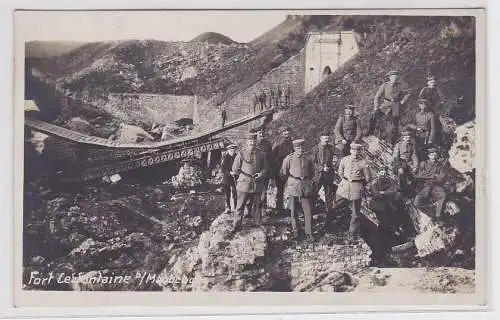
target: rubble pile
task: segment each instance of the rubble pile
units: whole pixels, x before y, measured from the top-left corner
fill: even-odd
[[[265,268],[265,262],[268,245],[267,238],[264,230],[260,228],[252,228],[233,235],[232,230],[232,216],[227,214],[220,214],[212,223],[209,229],[201,235],[198,245],[187,250],[185,254],[177,259],[174,265],[165,269],[161,276],[166,279],[181,279],[180,284],[165,283],[164,290],[176,291],[180,290],[197,291],[206,291],[210,290],[221,291],[252,291],[267,290],[269,283],[269,274]]]

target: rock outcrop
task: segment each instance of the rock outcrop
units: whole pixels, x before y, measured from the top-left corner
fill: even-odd
[[[476,151],[475,144],[476,139],[475,126],[475,121],[471,121],[464,124],[456,128],[454,141],[449,152],[449,162],[453,168],[462,173],[472,172],[475,168]]]

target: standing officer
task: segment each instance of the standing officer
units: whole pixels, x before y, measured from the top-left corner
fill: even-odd
[[[418,191],[414,201],[415,206],[420,209],[424,208],[426,204],[429,204],[431,199],[437,201],[434,217],[435,219],[439,219],[442,214],[447,195],[443,186],[442,186],[445,181],[444,166],[437,159],[437,149],[433,148],[429,148],[427,151],[428,155],[428,159],[420,163],[418,170],[415,176],[417,180],[423,180],[423,187]]]
[[[265,109],[266,105],[265,106],[266,102],[266,97],[264,89],[261,92],[260,97],[259,95],[260,101],[260,111],[263,111]]]
[[[294,152],[285,158],[281,167],[280,174],[286,182],[286,193],[291,213],[293,233],[297,236],[299,233],[297,223],[297,202],[300,202],[304,214],[305,226],[305,231],[308,241],[313,241],[312,228],[312,198],[314,193],[313,186],[312,177],[314,173],[314,166],[311,160],[302,149],[304,140],[298,139],[293,141]]]
[[[272,149],[272,153],[274,156],[274,163],[272,173],[275,180],[276,185],[277,189],[276,202],[276,208],[278,213],[283,210],[284,191],[285,181],[280,175],[280,170],[283,162],[286,157],[294,151],[292,140],[290,137],[290,127],[285,127],[283,131],[280,139],[273,145]]]
[[[281,103],[282,99],[283,92],[280,86],[277,86],[276,90],[277,92],[277,106],[281,107],[282,101]]]
[[[373,104],[374,102],[374,110],[369,122],[369,127],[368,134],[371,135],[375,130],[378,121],[385,115],[391,117],[392,121],[391,125],[390,142],[394,145],[399,128],[400,106],[405,104],[410,94],[405,94],[400,85],[398,80],[399,78],[399,71],[392,70],[387,74],[389,77],[389,81],[382,84],[379,88],[374,97]],[[381,98],[382,102],[380,103]]]
[[[256,138],[256,148],[263,153],[266,160],[267,167],[266,168],[268,174],[262,182],[264,186],[262,190],[261,201],[261,206],[267,209],[267,189],[269,181],[269,177],[273,175],[271,170],[275,167],[275,159],[272,152],[272,146],[270,142],[266,138],[264,129],[260,128],[256,130],[257,135]]]
[[[232,174],[239,177],[236,184],[237,196],[237,202],[236,209],[234,213],[233,224],[234,231],[240,230],[242,226],[242,218],[245,205],[249,206],[255,225],[261,225],[261,196],[264,185],[263,181],[266,181],[267,167],[266,158],[262,152],[256,148],[255,141],[256,137],[256,133],[251,133],[246,136],[247,140],[246,148],[240,151],[235,158],[232,168]]]
[[[236,150],[237,146],[235,144],[231,144],[227,146],[227,151],[223,154],[221,162],[221,170],[223,174],[222,185],[225,196],[225,200],[226,208],[224,213],[228,213],[231,212],[231,192],[232,194],[233,204],[233,208],[236,208],[237,202],[237,195],[235,179],[231,173],[232,168],[236,155]]]
[[[272,108],[272,102],[273,98],[272,94],[272,90],[269,88],[270,89],[266,89],[266,94],[267,102],[266,106],[269,108]]]
[[[335,193],[335,188],[334,181],[335,175],[333,159],[336,154],[335,149],[329,142],[330,137],[328,131],[321,132],[320,141],[311,151],[311,157],[314,165],[315,173],[314,171],[315,194],[315,198],[322,186],[325,192],[325,201],[326,213],[327,219],[331,214],[331,210],[333,202],[333,196]]]
[[[437,108],[444,100],[444,96],[439,88],[436,84],[437,84],[435,76],[430,75],[427,79],[427,86],[422,89],[419,94],[419,99],[426,99],[428,102],[429,111],[435,112]]]
[[[411,138],[411,133],[408,129],[401,132],[401,140],[397,142],[394,148],[393,153],[392,165],[394,170],[397,174],[401,190],[406,196],[410,196],[410,185],[413,181],[412,174],[415,173],[418,168],[419,162],[418,160],[416,147],[413,142]]]
[[[350,147],[350,152],[351,154],[343,158],[340,162],[338,173],[342,179],[337,190],[335,204],[335,210],[348,204],[350,204],[351,210],[351,217],[349,229],[349,240],[351,241],[355,240],[359,237],[360,225],[359,219],[360,219],[362,199],[364,195],[364,190],[370,180],[370,174],[366,160],[361,156],[361,149],[362,145],[356,142],[353,142]]]
[[[344,115],[340,115],[336,123],[335,128],[335,144],[337,148],[342,151],[343,155],[344,156],[349,154],[349,147],[352,142],[360,139],[362,134],[361,126],[358,118],[354,114],[354,106],[350,105],[347,105],[344,112]]]

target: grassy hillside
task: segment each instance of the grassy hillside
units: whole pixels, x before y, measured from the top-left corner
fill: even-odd
[[[373,108],[373,97],[380,84],[387,80],[385,75],[388,70],[396,68],[402,71],[402,85],[411,92],[412,96],[403,111],[402,124],[410,123],[417,109],[416,100],[420,90],[426,83],[427,68],[437,76],[440,87],[446,97],[445,105],[438,112],[445,116],[456,103],[456,99],[461,96],[465,97],[464,108],[472,108],[475,100],[475,42],[473,18],[419,17],[378,17],[371,21],[363,16],[366,25],[370,25],[372,33],[367,36],[365,44],[358,55],[333,74],[306,96],[304,100],[285,113],[271,125],[271,135],[277,135],[280,126],[293,125],[295,135],[304,136],[309,146],[317,142],[320,132],[327,127],[333,134],[334,125],[345,104],[354,104],[360,107],[357,110],[366,128],[369,113]],[[354,17],[353,24],[357,22]]]

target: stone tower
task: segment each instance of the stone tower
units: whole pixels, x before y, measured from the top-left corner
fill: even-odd
[[[326,32],[310,32],[308,35],[305,48],[305,93],[308,93],[324,79],[357,53],[359,48],[354,31],[330,31]]]

